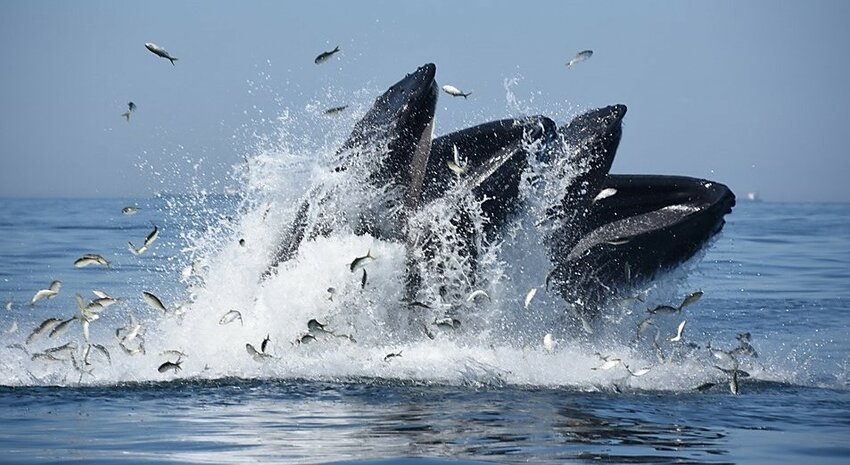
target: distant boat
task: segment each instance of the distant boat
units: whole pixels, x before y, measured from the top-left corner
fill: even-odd
[[[757,192],[749,192],[746,194],[746,198],[748,201],[757,202],[761,201],[761,199]]]

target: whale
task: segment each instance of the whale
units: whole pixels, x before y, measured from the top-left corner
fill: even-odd
[[[302,243],[340,228],[405,244],[409,252],[406,267],[408,298],[415,299],[423,273],[442,273],[440,234],[411,227],[412,218],[436,203],[446,201],[448,193],[467,192],[479,203],[479,211],[453,210],[449,213],[458,255],[469,265],[470,283],[475,283],[480,245],[501,241],[509,225],[533,211],[551,267],[546,284],[583,317],[595,318],[606,301],[691,259],[718,234],[736,201],[729,187],[714,181],[683,176],[609,173],[622,138],[626,104],[611,105],[585,111],[560,126],[548,117],[540,115],[490,121],[434,138],[437,98],[436,65],[428,63],[389,87],[358,121],[328,167],[328,179],[312,187],[299,201],[291,222],[283,228],[264,277],[273,275],[277,267],[295,257]],[[458,299],[463,293],[440,288],[441,297]],[[528,192],[536,196],[537,211],[529,204]],[[475,216],[485,219],[481,228],[474,227]],[[463,169],[450,166],[458,156]],[[348,190],[360,189],[355,195]]]

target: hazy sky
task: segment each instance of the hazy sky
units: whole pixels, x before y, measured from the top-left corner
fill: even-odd
[[[438,82],[474,92],[468,100],[439,96],[437,134],[489,120],[529,113],[548,115],[562,125],[575,111],[616,103],[628,104],[624,135],[612,172],[678,174],[709,178],[729,185],[739,196],[756,190],[767,200],[850,201],[850,151],[844,137],[850,108],[850,1],[572,2],[487,1],[377,2],[90,2],[0,1],[0,38],[4,45],[0,91],[0,196],[146,196],[158,190],[177,191],[190,175],[207,184],[226,175],[227,167],[240,161],[252,131],[274,137],[274,125],[256,123],[261,116],[273,119],[288,109],[307,140],[321,140],[324,124],[314,108],[344,103],[363,104],[422,63],[436,62]],[[146,51],[144,42],[156,42],[179,58],[176,67]],[[564,65],[578,50],[593,49],[593,58],[569,70]],[[339,44],[343,50],[335,59],[317,67],[314,56]],[[120,117],[130,99],[139,107],[128,124]],[[507,103],[505,81],[517,78],[511,88],[521,107]],[[187,167],[175,177],[175,166]]]

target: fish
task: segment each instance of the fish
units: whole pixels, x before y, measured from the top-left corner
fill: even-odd
[[[74,266],[78,268],[86,267],[93,264],[96,264],[104,266],[109,267],[111,266],[109,261],[108,261],[102,256],[98,254],[85,254],[74,261]]]
[[[335,54],[342,50],[337,45],[333,50],[321,53],[314,59],[314,63],[318,65],[327,61]]]
[[[711,347],[710,343],[706,346],[712,356],[719,361],[724,363],[724,364],[732,367],[732,369],[737,369],[739,365],[738,361],[731,352],[729,352]]]
[[[122,214],[129,216],[135,215],[138,211],[138,207],[134,206],[125,206],[122,210]]]
[[[264,359],[268,359],[272,356],[270,355],[256,350],[252,344],[246,342],[246,350],[252,357],[255,361],[260,362],[264,361]]]
[[[138,247],[134,246],[133,242],[128,241],[128,249],[133,255],[137,256],[141,255],[147,251],[148,250],[146,246]]]
[[[608,187],[610,188],[608,188],[602,189],[593,199],[591,203],[595,203],[599,201],[612,196],[616,194],[617,193],[617,189]]]
[[[93,289],[92,292],[97,298],[110,298],[110,297],[106,292],[101,290]]]
[[[648,373],[651,369],[652,368],[648,367],[640,368],[634,371],[632,371],[628,365],[624,363],[625,364],[623,364],[630,375],[635,377],[639,377],[644,375]]]
[[[749,332],[745,332],[743,333],[739,333],[736,335],[736,339],[742,342],[749,342],[751,339],[751,333]]]
[[[371,255],[371,251],[369,248],[366,255],[362,257],[358,257],[353,260],[349,266],[352,273],[359,269],[363,267],[370,262],[375,260],[375,257]]]
[[[300,344],[304,344],[316,341],[316,337],[308,332],[303,334],[296,338],[296,343]]]
[[[135,111],[136,107],[137,107],[135,103],[131,101],[129,102],[128,103],[128,111]]]
[[[144,44],[147,49],[154,54],[158,56],[169,60],[173,66],[175,64],[174,62],[178,60],[178,58],[173,57],[164,49],[154,43],[149,42]]]
[[[42,352],[46,353],[55,354],[64,352],[68,352],[68,353],[76,351],[77,347],[76,343],[72,342],[67,343],[56,347],[46,349]]]
[[[406,305],[409,307],[417,307],[425,309],[431,309],[431,306],[428,305],[424,303],[418,301],[405,299],[403,299],[399,302]]]
[[[362,270],[361,289],[365,289],[367,282],[367,272],[365,268]]]
[[[18,349],[22,351],[27,355],[29,356],[30,354],[26,347],[23,345],[19,343],[15,343],[6,346],[7,349]]]
[[[731,351],[731,355],[743,355],[750,356],[754,358],[758,358],[758,354],[754,348],[751,344],[745,341],[741,341],[740,346]]]
[[[143,244],[143,247],[150,248],[153,244],[158,238],[159,234],[159,228],[154,224],[152,224],[153,230],[147,235]]]
[[[323,112],[326,117],[327,116],[334,116],[342,112],[348,108],[348,105],[342,105],[344,106],[340,106],[329,108]]]
[[[584,50],[579,52],[571,59],[569,61],[566,65],[569,68],[577,64],[590,58],[593,54],[593,50]]]
[[[685,326],[687,320],[683,320],[678,326],[676,335],[667,339],[671,342],[678,342],[682,340],[683,330]]]
[[[221,317],[219,321],[219,325],[225,325],[230,323],[238,319],[243,327],[244,323],[242,316],[240,312],[236,310],[230,310]]]
[[[738,376],[738,370],[733,370],[731,377],[730,375],[729,384],[730,392],[734,395],[738,395],[739,393]]]
[[[647,312],[652,315],[659,314],[671,314],[680,312],[680,308],[667,305],[659,305],[652,309],[648,309]]]
[[[131,101],[131,102],[128,103],[128,111],[122,114],[123,118],[124,116],[126,120],[128,123],[130,119],[130,115],[135,111],[136,107],[135,103]]]
[[[164,315],[168,313],[166,308],[158,297],[151,293],[143,290],[142,294],[145,301],[150,307],[159,311]]]
[[[133,356],[139,354],[144,355],[146,352],[142,341],[137,348],[129,348],[124,344],[119,342],[119,346],[126,355]]]
[[[31,361],[66,361],[65,359],[61,359],[50,353],[40,352],[41,353],[36,353],[31,356]]]
[[[400,351],[396,353],[390,353],[385,356],[383,360],[386,362],[392,359],[393,358],[402,357],[402,351]]]
[[[695,291],[685,297],[681,304],[679,306],[679,310],[680,310],[687,306],[691,305],[696,302],[705,294],[701,291]]]
[[[528,309],[529,305],[536,294],[537,290],[537,288],[533,288],[528,291],[524,301],[524,306],[526,310]]]
[[[461,324],[459,320],[449,317],[439,318],[435,319],[434,323],[438,328],[445,329],[450,329],[454,330],[460,328]]]
[[[126,344],[131,342],[138,336],[142,329],[142,325],[138,323],[134,315],[131,313],[129,314],[130,322],[127,327],[117,329],[115,334],[122,344]],[[123,337],[120,336],[122,329],[125,333]]]
[[[175,372],[182,371],[182,361],[179,357],[176,362],[167,361],[163,363],[157,368],[160,373],[165,373],[170,370]]]
[[[328,300],[332,302],[333,302],[333,297],[336,293],[336,289],[334,287],[330,287],[327,289],[328,295],[329,293]]]
[[[169,357],[172,356],[176,356],[179,358],[188,358],[188,354],[182,351],[174,349],[168,349],[170,350],[165,350],[159,353],[160,356],[165,356]]]
[[[456,145],[453,145],[453,159],[447,161],[447,165],[451,171],[455,173],[458,176],[463,175],[467,170],[465,166],[461,162],[459,152]]]
[[[446,84],[442,86],[442,90],[448,94],[454,97],[462,97],[465,99],[472,94],[469,92],[465,93],[460,90],[454,86]]]
[[[30,305],[33,306],[40,300],[52,298],[56,296],[58,292],[48,289],[43,289],[36,292],[31,301]]]
[[[35,338],[51,329],[54,326],[62,321],[60,318],[49,318],[41,323],[38,327],[36,327],[26,340],[26,344],[30,344]]]
[[[551,333],[546,333],[543,338],[543,347],[547,352],[552,353],[554,350],[557,343]]]
[[[102,345],[93,343],[88,345],[89,349],[92,348],[96,349],[99,352],[105,356],[111,366],[111,357],[107,349]],[[85,360],[87,363],[88,350],[86,356]]]
[[[593,370],[608,370],[613,368],[620,364],[622,361],[621,359],[608,356],[603,356],[597,352],[596,355],[604,362],[600,366],[591,368]]]
[[[241,247],[244,247],[246,243],[246,242],[244,238],[240,238],[240,240],[238,242]]]
[[[483,296],[487,298],[489,300],[491,300],[489,294],[488,296],[487,292],[481,289],[480,289],[472,291],[467,297],[466,300],[468,302],[472,302],[477,298],[475,297]]]
[[[56,336],[60,336],[65,333],[70,326],[70,324],[77,320],[77,316],[72,317],[72,318],[62,321],[55,326],[54,326],[48,336],[52,338]]]
[[[270,336],[268,333],[267,335],[264,339],[261,344],[261,351],[262,353],[266,353],[267,352],[266,350],[270,341]]]

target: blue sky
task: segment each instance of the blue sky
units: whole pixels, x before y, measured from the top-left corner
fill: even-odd
[[[849,105],[850,2],[729,2],[439,2],[136,2],[0,1],[0,37],[5,45],[0,92],[0,196],[146,196],[161,190],[178,191],[187,184],[186,173],[205,185],[225,177],[229,166],[240,161],[252,131],[273,136],[274,126],[257,122],[260,113],[270,119],[288,109],[307,139],[321,140],[325,128],[304,108],[349,103],[364,105],[379,92],[424,62],[437,63],[437,80],[474,92],[468,100],[439,97],[437,134],[493,119],[525,113],[546,114],[562,124],[576,111],[616,103],[629,105],[624,135],[613,172],[692,175],[726,183],[740,196],[756,190],[768,201],[850,201],[850,156],[843,134]],[[180,59],[174,67],[146,51],[144,42],[156,42]],[[568,71],[564,65],[578,50],[594,49],[594,57]],[[331,61],[316,67],[314,56],[339,44],[344,51]],[[120,117],[130,99],[139,106],[129,125]],[[521,108],[507,103],[505,81],[510,79]],[[184,163],[193,168],[175,176],[173,166]]]

